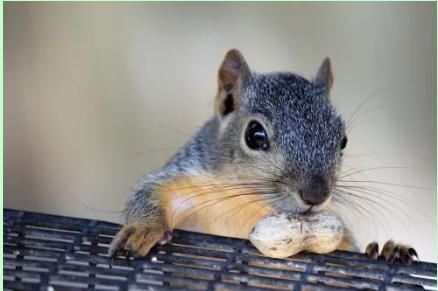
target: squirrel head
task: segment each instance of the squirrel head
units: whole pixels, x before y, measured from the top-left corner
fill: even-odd
[[[287,72],[268,73],[264,74],[252,72],[241,53],[234,48],[227,53],[220,67],[218,75],[218,90],[215,102],[215,119],[219,127],[218,158],[218,167],[234,167],[232,173],[257,184],[268,192],[284,197],[281,204],[285,210],[304,211],[312,207],[323,207],[330,198],[342,160],[342,152],[347,142],[344,121],[336,112],[330,101],[330,93],[333,83],[332,68],[330,58],[324,60],[313,80],[308,80],[301,76]]]

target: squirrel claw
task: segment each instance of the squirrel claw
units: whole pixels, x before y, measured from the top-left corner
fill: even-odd
[[[159,239],[158,244],[160,245],[164,245],[171,241],[172,237],[173,237],[172,232],[171,230],[166,230],[161,238]]]
[[[132,249],[130,245],[129,245],[125,247],[125,254],[126,266],[128,267],[132,266],[130,264],[130,259],[132,251]]]
[[[377,242],[373,242],[367,245],[365,252],[369,257],[373,259],[377,259],[379,254],[379,247]]]
[[[419,257],[415,249],[407,245],[395,243],[395,242],[389,239],[384,245],[379,255],[379,247],[376,241],[369,244],[366,248],[365,253],[370,257],[374,259],[385,261],[391,263],[400,263],[406,265],[412,265],[415,258],[419,263]],[[420,285],[414,285],[406,283],[398,282],[393,282],[394,284],[401,285],[409,287],[414,287],[420,289],[424,289],[424,287]]]
[[[146,256],[149,252],[151,248],[157,244],[165,244],[172,238],[172,234],[170,230],[165,230],[165,226],[142,222],[134,222],[124,225],[123,227],[116,235],[111,244],[108,253],[111,258],[111,265],[113,264],[114,260],[117,256],[122,254],[125,255],[127,265],[130,266],[130,257],[137,258]]]
[[[407,251],[411,258],[413,259],[415,258],[417,262],[421,262],[420,261],[419,257],[415,249],[411,247],[409,247]]]
[[[412,264],[414,260],[419,261],[419,257],[415,249],[407,245],[400,244],[396,243],[392,240],[390,240],[385,243],[379,255],[379,246],[377,242],[373,242],[369,244],[366,248],[365,253],[370,257],[374,259],[380,260],[384,260],[391,263],[400,263],[408,265]]]
[[[110,260],[109,264],[109,268],[112,269],[114,265],[114,262],[118,255],[120,255],[120,252],[118,251],[111,251],[112,254],[109,254]]]

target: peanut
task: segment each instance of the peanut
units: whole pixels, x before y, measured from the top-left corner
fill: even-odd
[[[343,236],[343,226],[340,220],[333,214],[327,211],[322,211],[306,214],[296,214],[281,212],[276,212],[261,219],[254,227],[249,235],[249,239],[258,250],[263,254],[269,257],[278,258],[285,258],[296,254],[304,250],[315,253],[322,254],[332,252],[338,247],[342,240]]]

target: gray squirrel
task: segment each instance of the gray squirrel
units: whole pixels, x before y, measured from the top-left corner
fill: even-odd
[[[207,120],[193,138],[160,169],[138,184],[126,202],[126,222],[110,245],[109,255],[113,258],[123,253],[139,257],[146,256],[154,245],[171,241],[173,229],[178,228],[194,231],[241,238],[247,238],[249,232],[261,218],[276,210],[300,213],[325,209],[337,213],[330,201],[332,190],[336,185],[342,163],[342,153],[347,144],[344,121],[331,104],[330,94],[333,83],[332,67],[330,57],[324,60],[313,80],[308,80],[296,74],[287,72],[257,73],[251,71],[242,54],[236,48],[227,52],[218,72],[218,86],[214,107],[214,116]],[[364,252],[371,257],[410,264],[417,255],[415,249],[389,240],[380,251],[377,242],[370,243]],[[338,250],[359,251],[350,231],[346,230]]]

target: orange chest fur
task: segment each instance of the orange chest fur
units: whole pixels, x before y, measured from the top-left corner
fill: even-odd
[[[158,191],[158,196],[162,205],[164,206],[167,223],[170,227],[199,232],[212,234],[242,238],[246,238],[253,227],[260,219],[273,211],[272,207],[268,203],[261,195],[253,194],[255,189],[236,185],[231,185],[225,181],[206,176],[201,178],[192,179],[186,178],[169,181]]]

